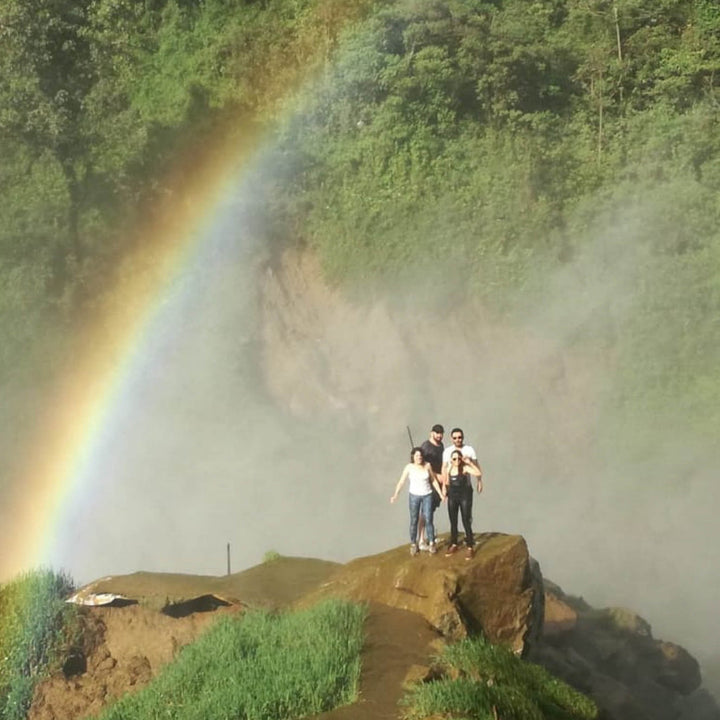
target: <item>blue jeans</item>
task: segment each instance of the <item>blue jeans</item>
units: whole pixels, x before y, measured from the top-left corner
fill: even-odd
[[[435,534],[433,522],[433,511],[432,497],[433,493],[422,496],[409,494],[410,528],[410,542],[417,545],[417,532],[420,512],[422,512],[424,519],[426,536],[429,543],[435,543]]]

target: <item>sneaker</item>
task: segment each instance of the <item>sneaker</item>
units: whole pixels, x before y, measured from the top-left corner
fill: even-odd
[[[429,547],[428,543],[423,540],[424,541],[420,541],[418,545],[418,549],[421,551],[426,551],[428,550],[430,546]]]
[[[434,543],[430,543],[429,550],[430,554],[433,555],[437,553],[437,548],[436,543],[432,542]]]
[[[445,554],[446,557],[450,556],[456,552],[458,550],[458,546],[455,544],[451,544],[448,548]]]
[[[418,546],[414,543],[410,545],[410,555],[413,556],[417,555],[418,551]]]
[[[471,547],[468,547],[466,552],[465,557],[466,560],[470,560],[473,558],[474,554],[474,547],[470,546]]]

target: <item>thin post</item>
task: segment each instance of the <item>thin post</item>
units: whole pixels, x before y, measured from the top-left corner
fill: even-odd
[[[411,433],[410,427],[406,425],[411,447],[411,449],[415,447]]]
[[[227,575],[231,575],[231,558],[230,547],[230,543],[227,543]]]
[[[622,63],[623,59],[622,52],[621,33],[620,30],[618,9],[616,1],[614,0],[613,4],[613,8],[614,22],[616,34],[617,52],[619,62]]]

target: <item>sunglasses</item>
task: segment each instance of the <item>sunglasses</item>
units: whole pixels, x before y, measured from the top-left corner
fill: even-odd
[[[463,440],[463,436],[452,436],[452,439],[455,440]]]
[[[452,461],[459,461],[460,459],[460,457],[456,456],[451,457]]]

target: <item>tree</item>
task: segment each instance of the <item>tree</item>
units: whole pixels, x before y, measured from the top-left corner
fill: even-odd
[[[90,0],[8,0],[3,4],[0,19],[0,95],[3,111],[0,115],[0,132],[5,138],[12,137],[22,140],[29,151],[39,158],[47,152],[56,161],[65,179],[67,196],[66,214],[61,223],[60,232],[66,236],[69,252],[77,262],[83,256],[79,233],[79,219],[89,175],[88,158],[92,137],[88,137],[81,119],[84,103],[96,79],[87,39],[84,35]],[[66,265],[65,248],[58,247],[62,266],[60,284],[66,282]]]

